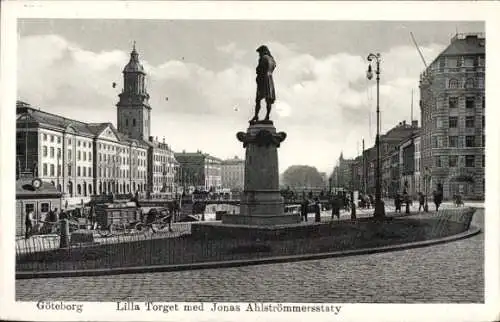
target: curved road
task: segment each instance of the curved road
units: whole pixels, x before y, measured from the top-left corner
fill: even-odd
[[[23,301],[48,300],[103,301],[134,300],[167,301],[244,302],[257,301],[270,302],[395,303],[441,303],[445,302],[464,303],[484,303],[484,234],[480,234],[469,238],[435,246],[384,253],[288,263],[272,264],[231,268],[93,277],[16,280],[16,299]],[[478,210],[473,221],[473,225],[484,228],[483,210]]]

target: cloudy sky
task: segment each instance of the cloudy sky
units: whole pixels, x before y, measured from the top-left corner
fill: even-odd
[[[235,137],[236,132],[245,130],[253,112],[255,85],[256,47],[267,44],[278,64],[274,76],[277,92],[277,100],[272,116],[278,131],[287,131],[288,137],[279,150],[280,171],[294,164],[305,164],[317,167],[319,171],[331,172],[342,150],[345,157],[354,157],[361,149],[361,141],[364,137],[366,146],[373,145],[376,125],[375,114],[376,95],[375,82],[366,80],[367,56],[371,51],[382,54],[380,99],[382,132],[386,131],[399,122],[411,118],[411,94],[414,89],[414,119],[420,120],[418,104],[418,78],[424,66],[408,32],[413,31],[428,64],[449,44],[455,32],[484,32],[484,24],[480,22],[433,22],[273,21],[107,20],[83,20],[19,19],[18,70],[18,98],[46,111],[87,122],[116,122],[116,105],[123,82],[121,71],[128,61],[134,39],[142,62],[148,74],[148,88],[152,110],[152,135],[165,140],[177,151],[201,150],[223,159],[235,156],[244,157],[244,150]],[[112,89],[113,81],[119,85]]]

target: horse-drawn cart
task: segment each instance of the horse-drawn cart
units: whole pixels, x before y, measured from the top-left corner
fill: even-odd
[[[167,208],[162,207],[144,208],[138,208],[134,202],[128,202],[126,203],[120,203],[96,205],[95,210],[98,234],[102,237],[106,237],[111,236],[119,232],[125,233],[142,231],[149,228],[153,233],[163,229],[168,226],[169,230],[171,231],[172,216],[169,212]]]
[[[115,203],[97,204],[95,207],[95,218],[97,225],[97,229],[100,235],[109,235],[119,230],[125,230],[134,228],[135,224],[141,221],[139,208],[137,207],[135,203],[128,202],[126,203]]]

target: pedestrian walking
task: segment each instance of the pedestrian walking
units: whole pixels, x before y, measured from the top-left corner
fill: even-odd
[[[316,197],[315,200],[315,222],[320,222],[321,212],[321,204],[318,197]]]
[[[34,215],[33,211],[30,211],[26,213],[25,220],[25,239],[27,239],[32,235],[33,231],[33,227]]]
[[[350,210],[350,206],[351,202],[350,197],[346,192],[345,199],[345,209],[348,213]]]
[[[351,205],[351,220],[355,220],[356,218],[356,206],[354,202],[352,202]]]
[[[433,191],[433,198],[435,205],[436,213],[439,209],[440,204],[441,206],[442,200],[442,194],[439,190],[437,191]]]
[[[418,211],[420,212],[422,210],[420,209],[425,210],[425,197],[423,193],[421,192],[419,192],[419,207]]]
[[[307,222],[308,206],[308,200],[304,198],[301,204],[301,216],[303,219],[303,221]]]
[[[408,214],[410,213],[410,197],[407,191],[405,190],[404,189],[403,195],[403,199],[406,205],[405,213]]]
[[[397,214],[397,212],[401,213],[401,197],[399,193],[396,193],[395,197],[394,198],[395,211]]]

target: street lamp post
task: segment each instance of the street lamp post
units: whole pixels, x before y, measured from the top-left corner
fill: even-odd
[[[367,74],[367,77],[370,81],[373,77],[372,67],[372,63],[374,60],[376,64],[376,68],[375,72],[376,74],[377,88],[377,105],[376,109],[377,115],[377,121],[376,146],[376,180],[375,203],[375,207],[374,218],[381,218],[385,217],[385,209],[381,199],[380,162],[380,119],[379,96],[380,70],[380,66],[381,56],[378,52],[377,54],[370,53],[367,58],[368,62],[369,62]]]

